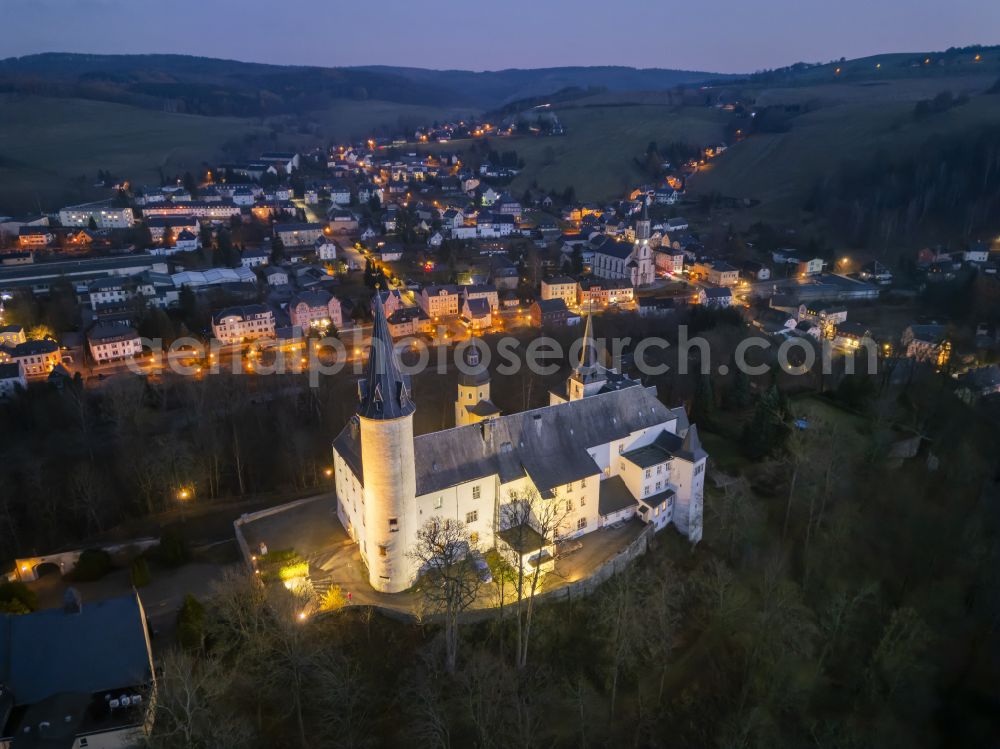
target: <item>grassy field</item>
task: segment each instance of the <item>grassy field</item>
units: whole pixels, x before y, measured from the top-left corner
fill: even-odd
[[[626,189],[649,178],[635,166],[633,159],[643,155],[650,140],[660,144],[681,141],[697,145],[707,145],[722,140],[724,115],[715,109],[670,107],[664,104],[641,103],[634,106],[615,104],[611,105],[573,106],[556,111],[567,132],[566,136],[547,138],[521,138],[504,142],[503,148],[515,148],[527,165],[511,186],[518,193],[536,182],[543,188],[561,191],[571,184],[581,200],[599,200],[621,196]]]
[[[99,168],[138,182],[158,181],[158,166],[168,172],[195,167],[204,159],[215,157],[225,141],[263,129],[247,120],[173,114],[96,101],[32,97],[3,100],[0,121],[0,212],[49,208],[65,194],[70,192],[70,179],[86,174],[88,186],[94,182]]]
[[[845,160],[860,160],[877,152],[904,153],[915,148],[935,133],[957,133],[1000,122],[1000,96],[973,95],[968,104],[917,121],[912,115],[915,103],[944,91],[979,93],[992,79],[977,76],[894,81],[886,84],[830,85],[761,90],[756,101],[765,105],[815,103],[819,107],[794,119],[790,132],[756,135],[730,149],[688,183],[693,195],[716,192],[724,195],[761,201],[753,210],[743,214],[743,220],[795,221],[810,190],[826,175],[833,174]]]
[[[0,214],[53,209],[64,203],[105,196],[107,191],[92,188],[99,168],[136,183],[159,182],[158,168],[162,167],[167,174],[195,169],[202,161],[220,158],[223,144],[249,136],[269,134],[273,124],[262,120],[175,114],[92,100],[8,96],[0,100]],[[324,110],[304,116],[302,121],[316,125],[307,133],[299,133],[286,122],[279,130],[278,145],[306,148],[338,138],[366,135],[384,125],[394,131],[401,124],[430,122],[452,113],[442,108],[392,104],[387,102],[337,100]]]

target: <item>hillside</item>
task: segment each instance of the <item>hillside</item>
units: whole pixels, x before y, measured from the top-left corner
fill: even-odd
[[[377,99],[396,103],[486,109],[516,99],[550,93],[566,87],[665,90],[682,83],[697,83],[717,74],[657,69],[640,70],[622,67],[591,67],[512,70],[482,72],[383,67],[332,68],[271,65],[177,55],[93,55],[49,53],[0,60],[0,92],[15,92],[100,100],[207,115],[257,116],[296,113],[321,109],[334,99],[364,100]]]
[[[981,128],[1000,125],[1000,96],[983,93],[997,80],[994,75],[970,70],[966,75],[906,77],[888,81],[838,81],[821,84],[749,89],[744,93],[755,100],[757,108],[791,109],[786,132],[757,132],[722,155],[689,182],[689,192],[695,197],[714,194],[751,200],[755,206],[736,214],[732,219],[743,224],[764,220],[825,233],[831,228],[812,223],[813,217],[803,211],[813,193],[847,164],[869,161],[877,155],[891,158],[908,156],[921,148],[932,136],[960,137]],[[931,99],[945,91],[969,97],[967,103],[924,117],[914,116],[917,103]],[[836,238],[838,226],[829,235]]]
[[[262,127],[248,120],[233,118],[212,118],[152,111],[112,103],[59,98],[8,96],[0,102],[3,113],[0,123],[0,208],[12,212],[51,208],[63,201],[82,200],[93,196],[92,186],[98,169],[110,170],[113,175],[125,175],[135,181],[158,181],[160,166],[169,174],[173,170],[192,168],[203,160],[217,156],[226,142],[265,131]]]

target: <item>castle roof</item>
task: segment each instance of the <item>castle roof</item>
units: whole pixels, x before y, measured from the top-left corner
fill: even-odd
[[[678,409],[670,410],[658,400],[653,388],[634,386],[536,409],[500,416],[490,421],[417,436],[414,440],[417,497],[481,478],[497,475],[503,484],[527,476],[542,493],[548,492],[556,487],[594,475],[602,471],[587,449],[629,436],[641,430],[674,423],[676,428],[682,427]],[[363,484],[360,443],[357,426],[349,424],[335,440],[334,447]]]
[[[409,378],[401,374],[380,295],[376,294],[372,337],[367,368],[365,376],[359,383],[359,401],[356,413],[363,418],[384,420],[400,418],[411,415],[416,409],[409,395]]]

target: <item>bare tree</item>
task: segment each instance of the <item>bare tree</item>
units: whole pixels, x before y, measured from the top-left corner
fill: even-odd
[[[444,628],[446,669],[450,674],[455,671],[457,658],[459,617],[475,600],[482,584],[482,580],[471,555],[474,548],[468,528],[461,521],[434,517],[429,520],[418,530],[416,542],[407,555],[419,565],[421,577],[418,584],[422,594],[422,601],[430,611],[443,617]]]
[[[500,522],[510,546],[514,549],[516,559],[514,567],[515,574],[517,650],[516,661],[518,668],[524,668],[527,663],[535,596],[542,576],[542,558],[545,545],[555,543],[570,511],[566,503],[554,497],[548,499],[542,498],[534,488],[518,492],[513,491],[508,494],[507,502],[500,508]],[[540,536],[542,548],[527,548],[536,545]],[[536,552],[533,558],[526,551]]]
[[[160,673],[157,684],[153,730],[145,739],[146,745],[154,749],[234,749],[252,744],[252,737],[246,723],[236,713],[228,714],[221,704],[232,685],[230,668],[213,658],[199,660],[180,650],[168,652],[159,658]]]

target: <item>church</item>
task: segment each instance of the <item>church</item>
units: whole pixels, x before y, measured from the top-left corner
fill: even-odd
[[[501,414],[490,399],[490,374],[468,347],[465,362],[473,374],[460,377],[455,407],[456,427],[442,431],[414,436],[413,419],[415,410],[408,379],[400,370],[381,301],[376,294],[372,340],[366,372],[359,384],[356,412],[332,443],[338,518],[360,550],[374,589],[392,594],[411,587],[419,570],[409,555],[421,526],[435,516],[464,521],[472,539],[481,550],[504,545],[503,506],[513,497],[536,491],[540,501],[565,503],[555,538],[540,538],[535,561],[557,541],[589,533],[621,520],[636,518],[660,530],[671,524],[694,543],[701,539],[706,454],[683,407],[668,408],[659,401],[654,389],[598,363],[588,318],[581,353],[564,385],[550,395],[550,405],[518,413]]]
[[[634,286],[643,286],[653,283],[655,279],[655,263],[652,249],[650,245],[651,223],[648,212],[648,204],[644,201],[641,212],[635,226],[635,243],[615,242],[608,238],[594,249],[592,271],[595,276],[602,278],[627,280]]]

